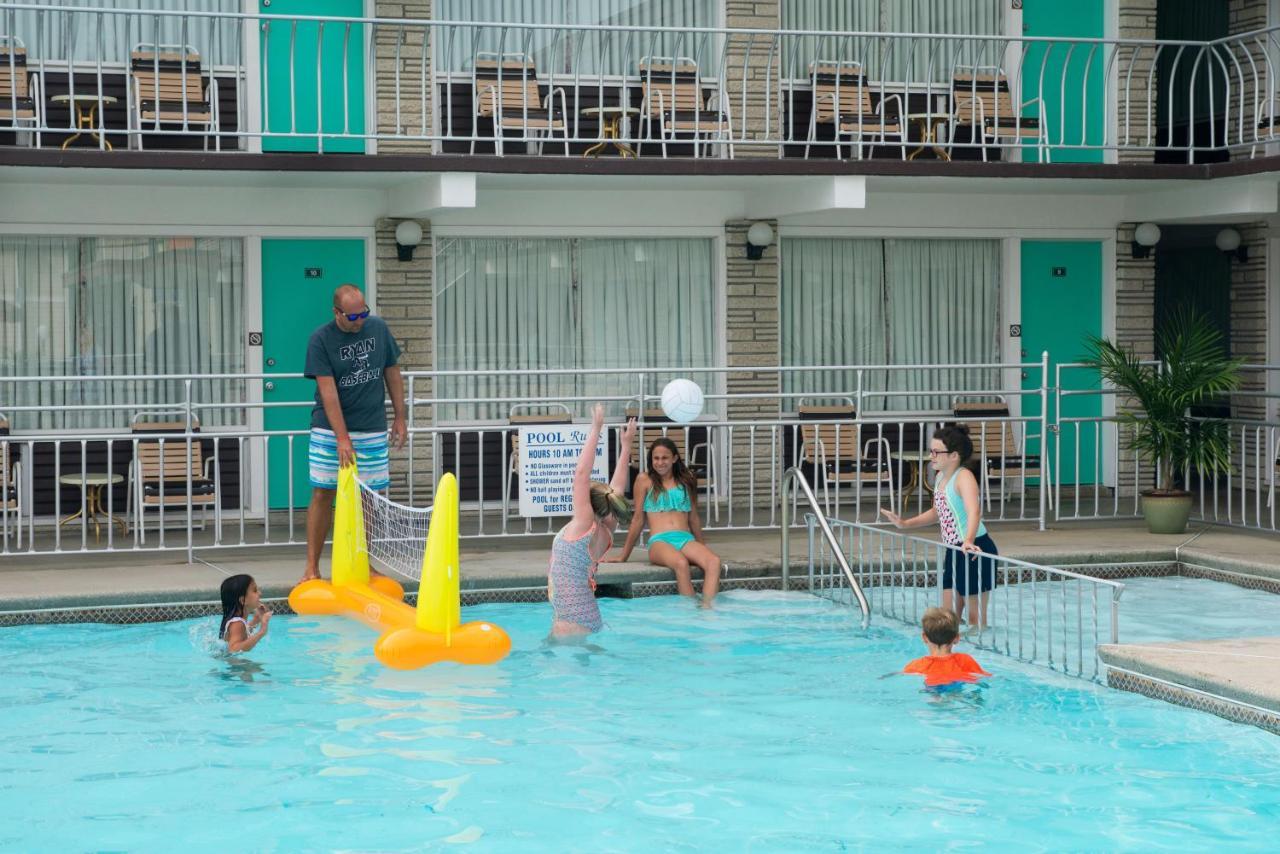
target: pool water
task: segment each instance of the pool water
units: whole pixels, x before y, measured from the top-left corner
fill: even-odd
[[[486,851],[837,850],[988,844],[1061,850],[1271,847],[1280,814],[1280,740],[1263,731],[986,655],[978,659],[997,676],[988,687],[941,696],[923,692],[917,677],[884,677],[924,651],[915,632],[882,624],[862,632],[846,609],[804,594],[733,592],[707,613],[676,597],[603,601],[607,630],[582,647],[545,647],[546,605],[493,605],[465,609],[465,619],[491,619],[511,632],[515,652],[497,667],[441,665],[408,674],[386,670],[372,658],[373,632],[337,618],[276,618],[270,635],[250,656],[230,661],[210,656],[211,620],[124,627],[89,625],[27,627],[0,631],[0,716],[6,737],[0,752],[0,849],[30,851],[194,849],[249,850],[418,850],[457,847]]]
[[[1248,589],[1227,583],[1189,577],[1125,578],[1125,589],[1120,601],[1120,639],[1122,643],[1134,643],[1270,636],[1274,637],[1279,631],[1275,615],[1280,598],[1270,592]]]

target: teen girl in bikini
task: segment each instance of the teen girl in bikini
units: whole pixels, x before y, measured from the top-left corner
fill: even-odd
[[[679,594],[694,596],[690,572],[691,564],[703,569],[702,607],[709,607],[718,591],[722,564],[720,559],[704,542],[697,502],[696,478],[679,457],[676,446],[670,439],[663,437],[652,442],[648,454],[648,471],[639,475],[635,484],[634,499],[643,512],[634,515],[622,553],[615,560],[621,562],[628,560],[639,538],[647,516],[650,529],[648,553],[651,562],[674,570]]]
[[[626,524],[631,520],[631,505],[624,496],[629,473],[629,451],[637,433],[634,419],[628,422],[621,439],[621,449],[611,482],[607,484],[591,481],[590,477],[604,420],[604,407],[598,403],[593,410],[593,421],[578,460],[573,483],[573,517],[556,536],[553,542],[549,570],[548,597],[553,607],[552,637],[588,634],[599,630],[603,624],[594,593],[596,570],[600,559],[612,546],[614,529],[619,522]]]

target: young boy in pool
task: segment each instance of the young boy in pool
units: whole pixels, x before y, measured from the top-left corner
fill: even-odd
[[[959,618],[954,611],[938,607],[932,607],[926,610],[922,618],[922,638],[930,653],[907,664],[903,669],[903,673],[918,673],[924,675],[926,688],[940,688],[953,685],[976,682],[981,677],[991,676],[968,654],[952,652],[960,633]]]
[[[252,577],[245,573],[227,577],[222,583],[220,592],[223,608],[223,615],[218,637],[226,642],[228,652],[235,653],[250,651],[266,635],[272,613],[260,600],[260,590]],[[253,619],[247,619],[251,613]]]

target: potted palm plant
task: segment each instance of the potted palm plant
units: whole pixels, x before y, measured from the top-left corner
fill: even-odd
[[[1193,469],[1204,474],[1229,472],[1231,465],[1230,429],[1223,419],[1195,417],[1191,408],[1210,403],[1239,387],[1242,361],[1226,355],[1220,332],[1198,313],[1183,310],[1156,331],[1157,352],[1162,356],[1160,364],[1145,362],[1131,350],[1099,337],[1089,337],[1086,364],[1098,369],[1102,377],[1136,404],[1116,413],[1130,446],[1152,465],[1156,473],[1156,488],[1142,493],[1143,514],[1151,533],[1183,533],[1189,518],[1193,498],[1180,481],[1184,472]]]

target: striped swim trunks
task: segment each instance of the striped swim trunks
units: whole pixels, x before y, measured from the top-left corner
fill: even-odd
[[[359,479],[372,489],[379,490],[389,487],[388,433],[384,432],[350,433],[355,452]],[[313,427],[310,432],[309,449],[309,468],[311,485],[316,488],[337,489],[339,463],[336,436],[332,430]]]

